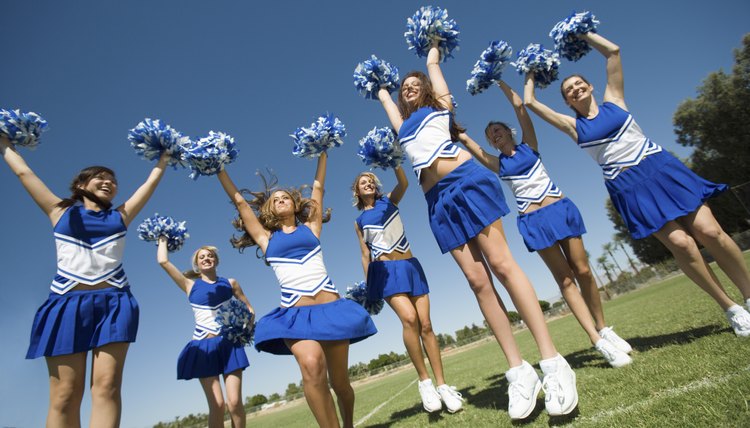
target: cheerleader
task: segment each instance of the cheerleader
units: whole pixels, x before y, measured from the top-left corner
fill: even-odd
[[[595,32],[577,35],[606,58],[607,82],[602,105],[598,104],[593,95],[594,88],[583,76],[573,75],[563,80],[561,90],[563,98],[575,113],[576,117],[556,112],[536,99],[534,92],[534,74],[527,74],[525,88],[525,104],[542,118],[569,136],[602,167],[606,186],[613,204],[623,219],[632,237],[636,240],[652,235],[667,247],[684,273],[715,300],[724,311],[736,335],[744,337],[750,336],[750,313],[730,299],[700,254],[697,243],[702,244],[714,258],[719,266],[739,289],[750,307],[750,276],[738,247],[719,225],[705,201],[727,189],[726,185],[709,182],[691,171],[677,159],[645,136],[628,111],[624,99],[624,80],[619,47]]]
[[[126,229],[152,195],[163,175],[169,155],[162,155],[145,182],[120,207],[112,208],[112,202],[118,191],[118,184],[113,171],[103,166],[91,166],[80,171],[70,185],[71,196],[63,199],[54,194],[30,168],[4,135],[0,135],[0,153],[26,190],[52,223],[57,251],[57,273],[52,282],[49,297],[36,312],[26,359],[45,357],[49,373],[50,389],[47,426],[80,426],[80,407],[86,383],[87,352],[92,353],[90,383],[92,404],[90,426],[114,427],[119,425],[121,414],[121,387],[124,364],[129,344],[135,341],[138,327],[139,309],[122,266]]]
[[[474,156],[489,169],[499,174],[500,178],[508,184],[516,199],[518,212],[517,225],[528,251],[538,253],[552,273],[566,302],[595,347],[612,367],[619,367],[632,363],[631,358],[627,355],[632,349],[629,344],[617,335],[612,328],[606,326],[597,284],[590,269],[581,235],[586,232],[579,210],[551,180],[540,158],[534,127],[520,97],[501,79],[498,84],[514,109],[522,131],[522,144],[516,144],[513,130],[503,122],[490,122],[485,129],[486,140],[501,153],[497,156],[491,155],[465,134],[461,134],[461,141]],[[581,289],[576,288],[577,281]]]
[[[451,414],[462,409],[463,398],[456,390],[445,382],[439,346],[431,324],[430,313],[429,288],[421,264],[412,254],[403,226],[397,206],[407,189],[408,181],[401,166],[394,168],[397,184],[387,196],[382,193],[380,182],[376,175],[370,172],[364,172],[358,175],[352,186],[355,205],[362,212],[355,222],[355,231],[359,240],[369,300],[377,301],[384,298],[398,316],[403,326],[403,338],[407,351],[419,377],[418,388],[424,409],[428,412],[440,411],[443,401]],[[427,354],[438,388],[433,385],[424,362],[423,347]]]
[[[563,357],[555,350],[533,287],[510,253],[500,218],[509,212],[497,178],[473,159],[471,155],[454,144],[461,130],[453,119],[451,96],[440,67],[440,52],[434,42],[427,55],[427,67],[429,78],[421,72],[411,72],[402,80],[397,106],[385,88],[379,89],[378,96],[419,180],[427,201],[430,226],[442,253],[450,252],[468,280],[487,323],[501,347],[511,368],[506,373],[509,383],[509,414],[512,419],[523,419],[533,411],[539,391],[544,384],[546,409],[550,415],[563,415],[572,412],[578,401],[575,374]],[[540,365],[545,375],[542,383],[531,364],[523,360],[513,335],[507,312],[494,287],[490,270],[506,288],[515,306],[534,337],[542,358]]]
[[[281,287],[281,305],[259,320],[256,327],[255,347],[260,351],[283,355],[293,354],[301,370],[305,398],[319,425],[323,427],[339,427],[339,422],[333,400],[329,390],[329,381],[336,395],[344,427],[353,427],[354,393],[348,378],[348,355],[349,345],[375,334],[377,330],[366,311],[353,301],[341,298],[325,269],[319,239],[323,222],[330,218],[330,214],[323,212],[323,195],[326,172],[327,152],[320,155],[310,198],[302,198],[299,190],[291,189],[250,193],[255,197],[248,202],[237,188],[224,169],[217,175],[222,186],[238,210],[239,218],[235,223],[245,234],[241,237],[233,240],[233,245],[240,249],[256,245],[264,253],[266,262],[272,266]]]
[[[161,236],[158,242],[157,261],[170,277],[187,296],[194,313],[196,323],[192,339],[180,353],[177,365],[177,378],[186,380],[198,378],[204,391],[209,407],[209,428],[224,427],[224,417],[225,401],[229,411],[233,427],[240,428],[246,425],[245,413],[242,397],[242,372],[249,364],[243,345],[232,342],[222,334],[222,327],[216,320],[217,312],[234,297],[247,307],[251,314],[255,312],[236,279],[219,277],[216,270],[220,260],[215,246],[202,246],[192,255],[192,270],[184,273],[169,261],[167,246],[168,240],[166,236]],[[219,376],[223,376],[226,392],[226,401],[222,391]]]

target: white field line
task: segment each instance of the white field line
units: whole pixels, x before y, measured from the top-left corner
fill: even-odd
[[[371,417],[375,414],[384,406],[408,389],[418,381],[416,379],[411,382],[404,388],[398,392],[388,400],[382,403],[376,407],[369,413],[363,417],[358,421],[354,425],[355,427],[360,425],[367,421]]]
[[[660,400],[677,397],[686,393],[700,389],[717,385],[726,382],[743,374],[743,372],[750,371],[750,365],[738,371],[719,377],[708,377],[674,388],[670,388],[656,392],[651,398],[626,406],[619,407],[587,417],[576,419],[576,423],[581,422],[600,422],[611,417],[622,414],[645,408]]]

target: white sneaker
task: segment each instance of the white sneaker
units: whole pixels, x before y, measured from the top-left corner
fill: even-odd
[[[745,303],[746,304],[746,308],[750,313],[750,298],[748,298]]]
[[[437,386],[437,391],[441,398],[447,409],[449,413],[454,413],[462,409],[463,401],[462,395],[457,391],[455,386],[449,386],[446,384]]]
[[[433,412],[441,410],[442,404],[440,396],[432,383],[431,379],[426,380],[418,382],[418,387],[424,409],[428,412]]]
[[[504,374],[509,383],[508,390],[509,403],[508,408],[508,415],[514,420],[523,419],[529,416],[535,408],[537,397],[542,386],[542,384],[536,371],[529,363],[524,360],[521,365],[510,369]]]
[[[557,356],[549,359],[540,361],[540,365],[544,374],[543,383],[543,389],[545,393],[545,406],[547,411],[550,416],[559,416],[568,414],[574,410],[578,402],[578,395],[576,387],[576,375],[562,356],[558,354]]]
[[[726,315],[736,335],[740,337],[750,337],[750,313],[739,305],[735,305],[726,310]]]
[[[628,354],[617,348],[614,344],[603,338],[602,337],[595,345],[596,350],[600,352],[602,355],[612,367],[619,368],[632,363],[632,359]]]
[[[614,332],[613,327],[606,327],[598,332],[600,336],[604,339],[608,341],[621,351],[627,354],[632,353],[632,348],[630,344]]]

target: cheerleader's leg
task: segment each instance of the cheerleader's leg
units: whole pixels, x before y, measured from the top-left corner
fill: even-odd
[[[242,370],[238,369],[224,376],[224,381],[226,392],[226,402],[232,422],[232,428],[245,428],[246,424],[246,415],[242,399]]]
[[[208,423],[208,428],[220,428],[224,426],[224,414],[225,404],[219,376],[211,376],[209,377],[199,378],[200,383],[204,391],[209,408]]]
[[[114,342],[92,349],[91,389],[92,405],[90,427],[119,427],[122,409],[121,392],[123,373],[126,356],[130,342]]]
[[[307,339],[303,340],[294,340],[286,339],[285,342],[297,361],[301,373],[305,398],[319,426],[324,427],[338,427],[339,423],[334,403],[328,385],[328,370],[326,358],[321,342]]]
[[[355,395],[350,383],[348,371],[349,340],[343,340],[341,341],[325,341],[321,342],[326,359],[328,374],[331,382],[331,386],[336,395],[343,428],[353,428],[353,415],[355,399]]]
[[[432,327],[430,315],[430,303],[428,294],[421,295],[409,298],[413,306],[416,310],[420,325],[419,333],[436,381],[435,385],[439,386],[445,384],[442,361],[438,342]]]
[[[559,241],[568,263],[580,288],[580,292],[584,299],[594,321],[596,330],[599,331],[606,327],[601,298],[599,294],[598,286],[591,270],[582,237],[574,237]]]
[[[750,274],[741,252],[736,243],[729,237],[716,220],[708,206],[703,205],[694,212],[678,220],[709,252],[714,258],[719,266],[739,289],[745,301],[750,298]]]
[[[48,357],[45,357],[48,369],[50,386],[49,408],[46,422],[46,426],[80,427],[80,409],[85,387],[86,364],[87,352]]]
[[[420,340],[420,318],[414,305],[406,293],[399,293],[386,298],[387,303],[389,304],[399,318],[402,324],[402,337],[409,356],[418,374],[419,380],[423,381],[430,378],[424,361],[424,357]]]

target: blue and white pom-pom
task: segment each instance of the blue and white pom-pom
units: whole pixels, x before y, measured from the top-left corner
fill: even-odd
[[[493,84],[501,80],[502,71],[506,65],[510,62],[512,54],[512,48],[506,41],[492,41],[489,47],[482,52],[479,59],[475,64],[470,77],[467,81],[467,90],[472,96],[482,92]]]
[[[419,57],[426,57],[432,45],[433,40],[438,41],[438,49],[440,52],[441,61],[445,62],[448,58],[452,57],[452,51],[458,48],[459,42],[458,38],[459,32],[458,26],[454,20],[448,18],[447,10],[437,7],[427,6],[423,6],[410,18],[407,21],[407,30],[404,34],[410,50],[414,50]]]
[[[238,345],[247,346],[251,346],[253,342],[255,326],[255,318],[254,313],[250,312],[246,305],[235,298],[231,298],[228,302],[224,303],[217,311],[215,320],[221,327],[221,334],[228,340]]]
[[[129,131],[128,138],[137,155],[142,157],[147,160],[151,160],[158,159],[165,151],[170,157],[168,163],[176,168],[177,165],[186,166],[182,158],[183,146],[187,145],[190,140],[188,136],[183,136],[180,132],[158,120],[146,118],[135,127]]]
[[[542,45],[532,43],[518,53],[518,59],[511,65],[515,66],[519,74],[524,75],[530,72],[534,73],[535,87],[540,88],[545,88],[552,82],[558,79],[558,70],[560,62],[558,54],[549,50],[544,49]]]
[[[358,154],[366,165],[383,169],[395,168],[403,163],[404,153],[400,145],[396,140],[396,136],[390,128],[386,127],[379,128],[375,127],[363,138],[359,142],[360,147]]]
[[[184,148],[183,159],[188,162],[191,168],[190,178],[195,179],[202,175],[207,176],[214,175],[223,170],[225,166],[233,162],[237,157],[239,151],[235,147],[234,139],[229,135],[222,132],[218,132],[210,131],[209,135],[196,141],[192,141]]]
[[[345,126],[338,118],[329,113],[324,116],[319,117],[309,128],[300,127],[295,130],[294,134],[289,135],[294,139],[295,144],[293,151],[293,156],[304,158],[312,158],[319,157],[321,153],[326,151],[331,148],[337,147],[343,145],[343,138],[346,134]]]
[[[189,235],[185,226],[185,221],[179,222],[175,221],[172,217],[166,216],[160,216],[157,212],[154,216],[147,218],[137,227],[137,231],[141,240],[158,242],[158,240],[161,236],[165,236],[168,240],[167,244],[167,248],[169,252],[179,251]]]
[[[578,34],[584,34],[590,32],[595,32],[599,23],[591,12],[587,11],[579,13],[574,12],[562,21],[558,22],[549,33],[555,44],[554,48],[557,53],[568,60],[577,61],[592,49],[587,42],[577,37]]]
[[[364,280],[359,282],[355,283],[353,287],[347,287],[347,290],[345,294],[345,298],[352,300],[360,305],[371,315],[375,315],[379,314],[383,307],[385,302],[384,299],[372,300],[368,299],[367,286]]]
[[[354,84],[358,91],[367,99],[377,99],[377,93],[382,88],[387,89],[389,94],[398,89],[400,80],[398,67],[392,65],[384,60],[378,59],[375,55],[371,55],[371,59],[366,60],[358,64],[354,71]]]
[[[0,134],[4,135],[16,146],[22,146],[30,149],[34,149],[38,146],[41,134],[45,131],[48,125],[46,121],[39,115],[33,112],[22,112],[19,110],[10,110],[0,109]]]

